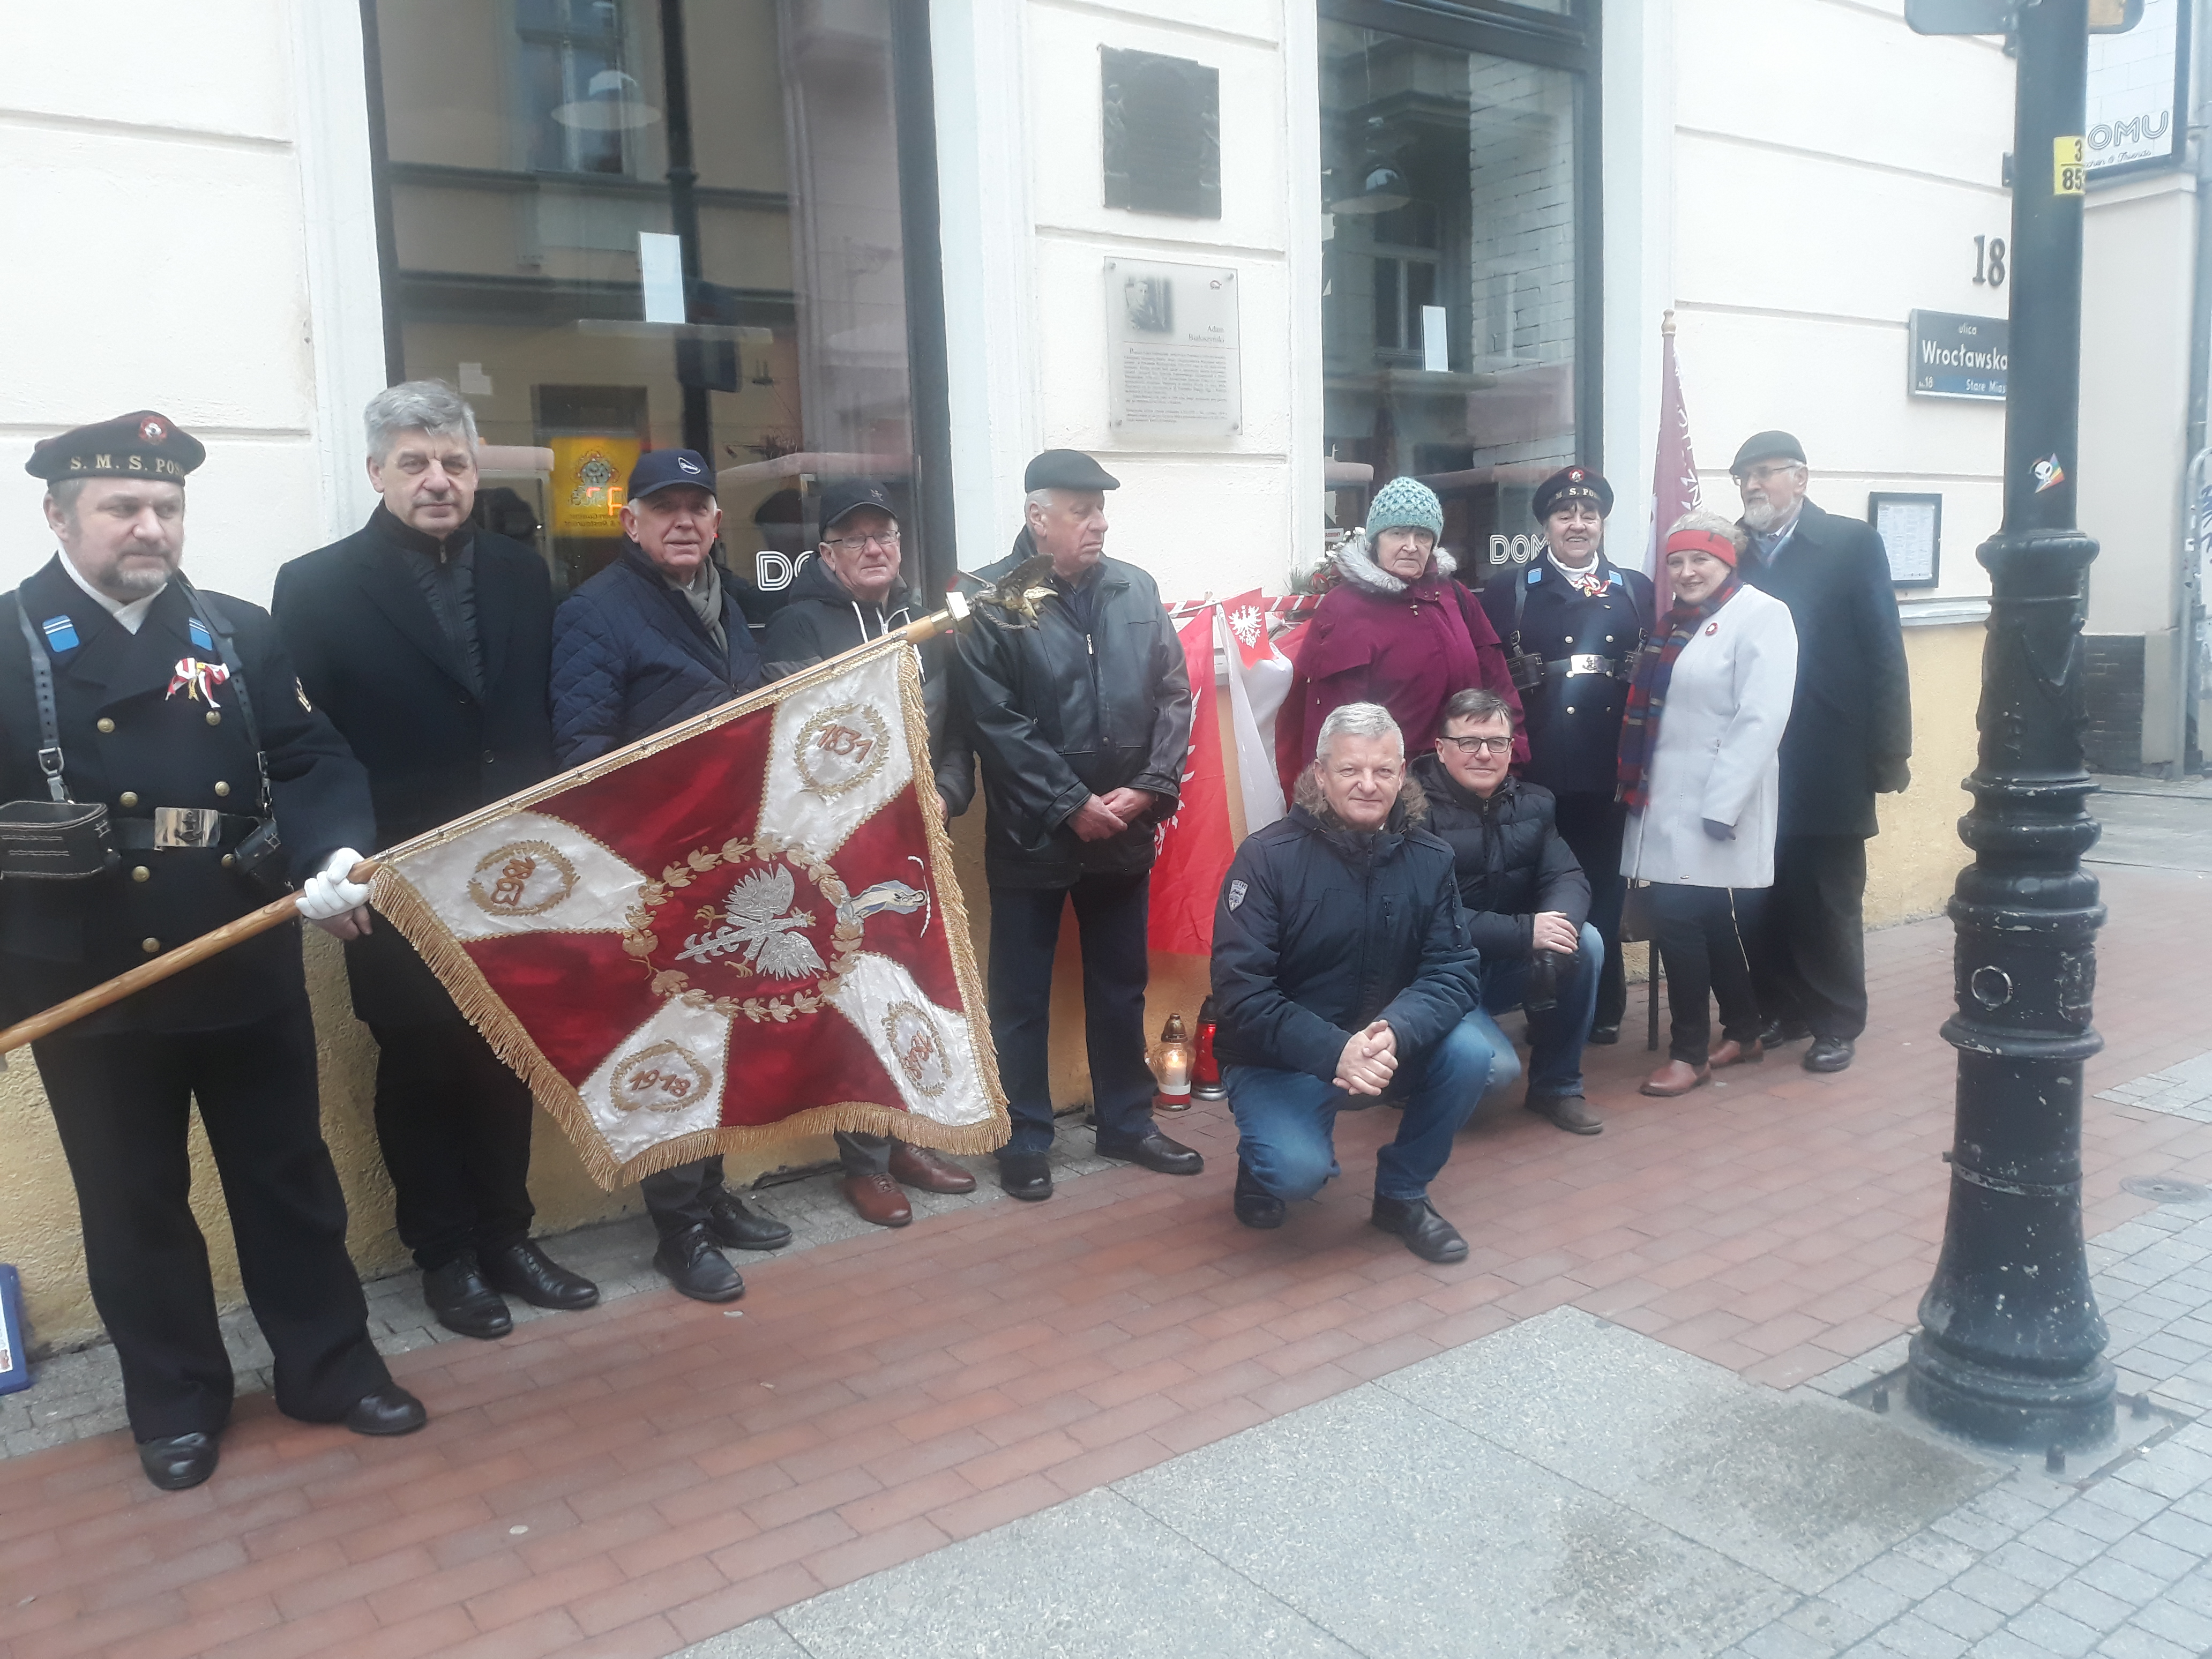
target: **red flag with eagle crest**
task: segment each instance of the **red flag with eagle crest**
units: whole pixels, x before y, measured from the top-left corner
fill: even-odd
[[[931,776],[915,653],[896,640],[824,664],[511,798],[389,855],[372,882],[373,904],[413,943],[465,1013],[567,1132],[592,1176],[606,1188],[714,1152],[746,1151],[841,1128],[887,1134],[941,1151],[979,1152],[1004,1143],[1008,1127],[965,915]]]

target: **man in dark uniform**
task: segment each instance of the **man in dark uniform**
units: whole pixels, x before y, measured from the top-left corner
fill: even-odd
[[[1871,526],[1828,514],[1805,498],[1809,473],[1802,445],[1788,432],[1765,431],[1745,441],[1731,465],[1756,555],[1745,560],[1744,579],[1787,604],[1798,635],[1796,694],[1780,750],[1780,799],[1773,886],[1759,934],[1748,943],[1768,1026],[1760,1036],[1763,1048],[1812,1036],[1802,1065],[1810,1072],[1839,1072],[1849,1066],[1867,1020],[1863,914],[1867,840],[1878,833],[1875,795],[1907,788],[1911,742],[1909,675],[1887,552]]]
[[[382,391],[366,408],[369,477],[383,499],[362,531],[282,567],[271,610],[310,699],[328,715],[366,767],[376,817],[374,846],[384,849],[540,781],[555,771],[547,699],[553,599],[545,564],[531,548],[472,525],[477,480],[473,416],[461,396],[440,381],[410,381]],[[380,1044],[374,1115],[380,1149],[393,1186],[397,1230],[422,1271],[425,1301],[441,1324],[464,1335],[494,1340],[512,1331],[507,1294],[540,1307],[575,1310],[597,1303],[597,1287],[553,1261],[527,1235],[535,1212],[526,1188],[534,1105],[526,1085],[497,1058],[396,927],[368,929],[345,947],[354,1009]]]
[[[1608,482],[1591,469],[1573,465],[1554,473],[1534,492],[1534,514],[1542,527],[1547,551],[1522,574],[1499,576],[1483,589],[1483,605],[1505,647],[1525,708],[1530,758],[1523,775],[1556,797],[1556,827],[1590,882],[1589,921],[1604,941],[1606,952],[1589,1042],[1615,1042],[1626,1003],[1620,935],[1626,884],[1620,870],[1626,811],[1615,799],[1620,728],[1638,652],[1653,625],[1655,595],[1649,576],[1614,566],[1603,553],[1604,526],[1615,499]]]
[[[0,796],[106,804],[112,856],[86,860],[81,878],[0,881],[0,996],[9,1021],[34,1014],[259,908],[271,895],[240,862],[272,807],[284,842],[264,872],[307,882],[301,910],[341,937],[360,926],[367,890],[347,878],[373,826],[367,780],[335,730],[308,702],[264,611],[232,597],[197,592],[181,575],[185,476],[204,459],[204,447],[159,414],[143,410],[40,442],[26,469],[49,484],[44,510],[63,550],[15,591],[0,628]],[[276,1403],[286,1414],[372,1434],[404,1434],[426,1420],[421,1403],[393,1384],[368,1334],[364,1297],[345,1249],[345,1202],[319,1127],[316,1048],[295,923],[287,923],[35,1042],[33,1048],[77,1192],[90,1289],[120,1360],[129,1417],[148,1478],[165,1490],[196,1486],[212,1474],[234,1394],[204,1239],[191,1211],[187,1129],[195,1098],[222,1184],[248,1301],[274,1355]]]
[[[1202,1157],[1158,1132],[1153,1116],[1154,1083],[1146,1060],[1144,1006],[1148,975],[1148,902],[1156,825],[1176,811],[1189,739],[1193,705],[1182,646],[1151,577],[1135,566],[1104,557],[1106,495],[1119,482],[1082,452],[1052,449],[1027,466],[1025,521],[1009,557],[977,574],[994,583],[1039,554],[1051,563],[1033,585],[1048,589],[1033,627],[1012,627],[981,608],[957,647],[963,686],[988,809],[985,859],[992,905],[988,1005],[1012,1122],[1011,1141],[999,1154],[1002,1187],[1014,1198],[1042,1201],[1053,1192],[1048,1155],[1054,1133],[1047,1060],[1053,962],[1064,908],[1073,902],[1081,944],[1087,1046],[1098,1152],[1169,1175],[1200,1173]]]

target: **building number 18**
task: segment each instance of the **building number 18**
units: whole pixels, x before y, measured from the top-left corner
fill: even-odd
[[[2002,287],[2007,278],[2007,243],[2005,239],[1978,236],[1973,239],[1976,250],[1976,270],[1973,281],[1976,285],[1984,285],[1993,288]]]

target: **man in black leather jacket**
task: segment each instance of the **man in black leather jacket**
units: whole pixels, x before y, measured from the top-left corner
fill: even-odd
[[[1429,800],[1429,829],[1452,847],[1458,888],[1484,967],[1481,997],[1474,1015],[1495,1051],[1489,1087],[1500,1090],[1519,1073],[1517,1056],[1491,1016],[1518,1007],[1526,1010],[1531,1050],[1526,1108],[1572,1133],[1595,1134],[1604,1127],[1583,1100],[1581,1058],[1597,1005],[1605,942],[1591,921],[1591,884],[1556,826],[1554,797],[1544,787],[1516,778],[1509,771],[1515,725],[1510,704],[1478,688],[1458,693],[1445,704],[1435,750],[1415,761],[1410,771]]]
[[[993,1033],[1012,1121],[1012,1139],[999,1155],[1002,1184],[1011,1195],[1036,1201],[1052,1194],[1047,1154],[1054,1135],[1047,1056],[1052,968],[1063,907],[1074,903],[1084,962],[1086,1036],[1099,1152],[1165,1174],[1197,1174],[1203,1160],[1156,1129],[1144,1031],[1149,881],[1157,824],[1176,811],[1189,738],[1193,703],[1180,643],[1151,577],[1134,566],[1104,557],[1104,494],[1119,484],[1087,454],[1060,449],[1038,455],[1026,469],[1026,523],[1009,558],[978,574],[993,582],[1041,552],[1052,559],[1035,626],[1015,627],[983,608],[959,645],[963,696],[987,802],[986,867],[992,907],[988,994]]]

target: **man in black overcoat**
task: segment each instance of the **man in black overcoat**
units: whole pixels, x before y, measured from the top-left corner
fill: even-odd
[[[234,597],[198,592],[182,574],[185,476],[204,459],[204,446],[155,411],[142,410],[40,442],[26,469],[46,482],[46,519],[62,550],[0,605],[0,798],[18,823],[30,806],[106,805],[106,836],[60,867],[24,868],[46,854],[12,842],[0,894],[0,1019],[15,1022],[171,951],[268,903],[285,878],[307,884],[300,910],[343,938],[359,926],[367,890],[348,879],[373,827],[367,779],[328,720],[309,703],[266,613]],[[195,1103],[217,1167],[247,1299],[273,1355],[276,1402],[286,1414],[375,1435],[408,1433],[426,1420],[421,1403],[394,1385],[368,1334],[364,1297],[347,1252],[345,1200],[320,1129],[316,1048],[296,922],[287,922],[42,1038],[32,1045],[77,1196],[90,1291],[120,1362],[128,1417],[148,1479],[167,1491],[198,1485],[214,1471],[234,1393],[204,1240],[191,1211],[188,1129]],[[249,871],[272,816],[281,823],[283,847]]]
[[[1806,498],[1808,471],[1802,445],[1788,432],[1766,431],[1745,441],[1730,467],[1744,502],[1743,526],[1753,540],[1743,578],[1789,605],[1800,649],[1795,702],[1780,752],[1780,805],[1772,894],[1760,933],[1750,944],[1768,1025],[1760,1040],[1765,1048],[1811,1035],[1806,1069],[1837,1073],[1849,1066],[1867,1018],[1863,914],[1867,840],[1878,833],[1875,795],[1906,789],[1911,744],[1909,675],[1887,552],[1870,525],[1828,514]]]
[[[271,606],[308,697],[326,712],[368,769],[380,850],[540,781],[555,771],[547,699],[552,602],[547,567],[531,548],[471,525],[477,486],[474,418],[465,400],[441,381],[411,381],[386,389],[367,407],[369,477],[383,499],[362,531],[282,567]],[[546,1308],[581,1309],[598,1301],[596,1286],[554,1262],[527,1235],[535,1212],[526,1188],[533,1107],[528,1088],[489,1048],[398,930],[384,923],[346,945],[354,1009],[380,1043],[374,1119],[393,1185],[397,1229],[422,1272],[425,1300],[441,1324],[463,1334],[491,1340],[512,1330],[505,1294]]]

